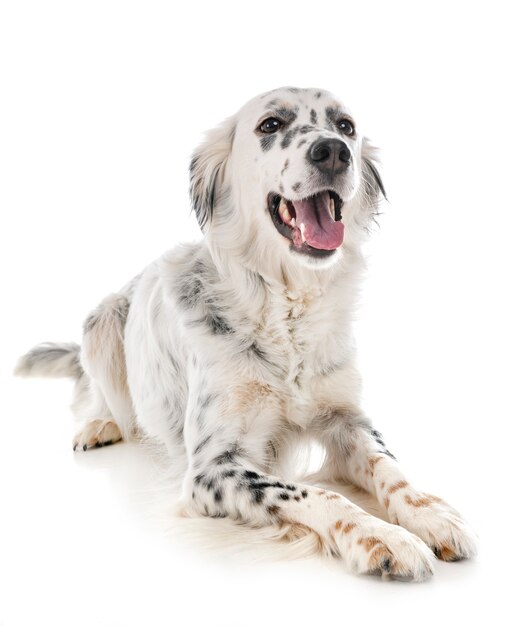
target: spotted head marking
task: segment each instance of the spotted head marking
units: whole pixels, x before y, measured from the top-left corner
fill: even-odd
[[[236,115],[210,134],[194,155],[191,167],[191,194],[194,208],[201,227],[214,232],[216,240],[230,249],[238,249],[245,260],[272,248],[276,265],[291,264],[317,268],[330,266],[339,259],[346,240],[350,238],[348,224],[365,224],[384,189],[375,162],[375,157],[348,107],[324,90],[284,87],[261,95],[248,102]]]

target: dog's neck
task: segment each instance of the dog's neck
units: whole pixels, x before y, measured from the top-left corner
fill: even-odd
[[[228,292],[228,297],[236,301],[237,310],[242,311],[250,318],[256,316],[266,305],[269,299],[280,298],[292,302],[314,303],[316,299],[331,296],[338,311],[347,310],[349,315],[355,306],[356,296],[365,265],[360,246],[346,245],[340,260],[332,266],[324,269],[316,269],[305,267],[298,263],[261,263],[259,267],[254,261],[258,257],[251,255],[247,259],[230,253],[224,256],[216,247],[205,245],[206,256],[216,272],[217,287],[223,292]]]

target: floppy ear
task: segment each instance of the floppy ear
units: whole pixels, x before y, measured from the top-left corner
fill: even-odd
[[[193,154],[190,166],[190,197],[199,225],[203,231],[207,223],[211,221],[214,209],[220,198],[221,188],[224,182],[224,171],[231,151],[235,130],[235,122],[233,117],[227,119],[218,127],[208,132],[203,143],[197,148]]]
[[[375,205],[379,202],[381,194],[385,200],[387,197],[385,190],[384,185],[377,168],[378,162],[378,150],[372,146],[367,137],[364,137],[362,147],[362,174],[365,194],[370,204]]]

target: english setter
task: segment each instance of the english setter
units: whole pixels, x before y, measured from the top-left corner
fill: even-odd
[[[406,479],[398,463],[360,408],[360,384],[351,337],[356,290],[364,267],[361,245],[384,191],[373,148],[346,107],[325,90],[282,88],[257,96],[208,135],[195,152],[190,166],[190,191],[193,208],[204,235],[199,243],[176,246],[116,293],[108,296],[85,320],[82,344],[41,344],[21,358],[16,373],[28,375],[71,376],[77,380],[73,408],[84,424],[74,439],[74,449],[80,451],[143,435],[162,441],[171,456],[185,455],[188,461],[181,497],[185,508],[194,515],[229,518],[257,527],[288,527],[315,535],[325,550],[340,555],[352,571],[421,581],[433,573],[435,556],[447,561],[473,556],[477,538],[454,509],[438,497],[421,492]],[[288,480],[279,474],[284,458],[307,436],[325,448],[323,476],[353,484],[374,495],[385,508],[390,524],[368,513],[338,493]]]

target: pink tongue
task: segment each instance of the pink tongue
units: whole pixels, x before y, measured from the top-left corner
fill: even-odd
[[[329,250],[336,249],[342,244],[344,236],[344,224],[340,221],[334,221],[330,213],[329,207],[330,203],[330,197],[328,192],[322,192],[310,198],[292,202],[296,213],[296,221],[297,227],[294,231],[293,236],[294,245],[301,248],[302,242],[300,227],[304,223],[304,236],[305,242],[316,249]]]

